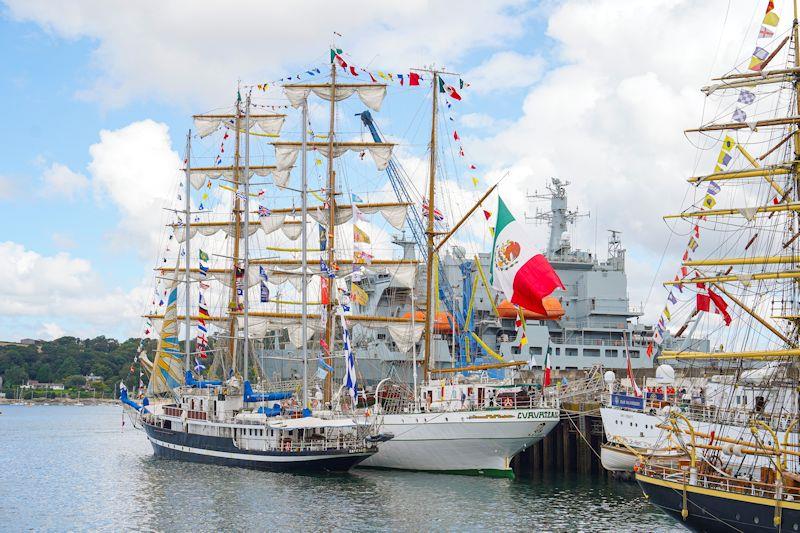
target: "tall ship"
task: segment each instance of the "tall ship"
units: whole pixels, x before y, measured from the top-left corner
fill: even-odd
[[[440,171],[441,97],[454,101],[456,91],[436,68],[393,75],[367,72],[333,48],[329,64],[277,82],[244,86],[245,95],[231,112],[214,111],[195,116],[195,136],[187,139],[186,167],[179,195],[184,208],[173,210],[162,266],[157,267],[154,311],[147,315],[146,331],[161,332],[153,361],[144,353],[139,360],[150,377],[146,398],[159,394],[168,398],[145,406],[128,397],[158,454],[181,455],[192,445],[163,438],[168,431],[177,439],[199,427],[229,437],[226,448],[213,451],[226,454],[245,444],[297,455],[311,449],[306,441],[338,449],[352,459],[342,469],[357,464],[375,467],[510,476],[513,456],[545,436],[559,421],[558,398],[516,372],[498,376],[488,373],[530,366],[529,359],[504,359],[459,319],[441,260],[446,242],[496,188],[490,186],[467,212],[443,215],[437,201],[447,194]],[[396,89],[395,76],[407,76],[407,89],[431,96],[427,172],[412,179],[394,155],[395,144],[383,140],[371,113],[379,113],[388,88]],[[264,108],[300,115],[297,130],[279,133],[287,115],[262,112]],[[181,352],[180,364],[173,353],[181,324],[185,337],[197,335]],[[370,367],[370,350],[378,350],[392,365]],[[191,287],[181,298],[173,282]],[[472,352],[462,341],[469,335]],[[200,145],[192,156],[192,139]]]
[[[704,152],[713,154],[712,173],[691,177],[690,205],[666,219],[676,221],[674,230],[689,237],[676,277],[667,280],[666,328],[680,328],[692,320],[691,329],[711,340],[708,350],[686,347],[662,349],[660,362],[681,361],[688,369],[714,361],[718,374],[695,396],[689,389],[659,391],[665,396],[655,426],[658,436],[653,453],[638,454],[635,477],[648,501],[695,531],[788,531],[800,529],[800,479],[797,388],[800,380],[798,364],[798,262],[797,189],[800,110],[800,44],[798,40],[797,3],[768,1],[762,12],[753,55],[702,89],[714,109],[712,117],[686,133],[697,137]],[[637,390],[634,395],[644,396],[648,392]]]
[[[259,228],[259,222],[250,218],[253,180],[274,173],[275,167],[251,166],[251,135],[255,132],[277,138],[286,116],[254,113],[249,94],[244,101],[238,96],[233,112],[194,117],[201,137],[223,128],[225,139],[234,136],[233,165],[208,168],[193,165],[190,133],[187,137],[183,190],[178,195],[185,209],[173,211],[175,218],[164,254],[175,251],[174,267],[160,266],[158,279],[163,281],[163,292],[155,290],[164,313],[147,315],[148,324],[158,332],[158,341],[152,361],[143,350],[138,358],[149,379],[141,404],[130,398],[123,382],[120,387],[120,400],[136,413],[136,425],[144,430],[156,456],[178,460],[279,471],[321,471],[344,472],[375,453],[380,438],[374,427],[340,411],[313,412],[309,409],[308,354],[303,351],[303,380],[296,383],[263,383],[251,355],[253,339],[249,323],[253,293],[248,275],[251,270],[251,227]],[[224,182],[223,189],[231,195],[227,202],[210,211],[208,222],[201,220],[209,193],[203,191],[198,208],[193,206],[192,184],[198,189],[211,189],[209,174]],[[307,319],[307,254],[302,252],[301,316],[304,326]],[[299,214],[302,241],[306,242],[307,207],[304,195]],[[227,333],[213,345],[209,343],[207,334],[213,326]],[[300,191],[307,190],[306,157],[303,153]],[[217,379],[209,379],[206,367],[216,368]],[[227,237],[214,241],[213,237],[220,229]],[[342,336],[347,339],[346,323],[342,320]],[[260,301],[267,288],[262,281]],[[180,324],[183,328],[183,347],[180,342]],[[252,386],[255,379],[262,390]]]

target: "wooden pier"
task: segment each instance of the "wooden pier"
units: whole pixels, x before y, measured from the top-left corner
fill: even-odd
[[[605,439],[599,408],[599,402],[566,402],[562,404],[561,421],[545,438],[517,455],[512,462],[512,468],[518,477],[531,477],[550,472],[576,473],[586,475],[607,473],[600,463],[600,448]]]

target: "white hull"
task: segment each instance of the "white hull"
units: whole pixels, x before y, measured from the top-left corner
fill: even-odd
[[[510,462],[515,455],[545,437],[558,424],[560,412],[556,409],[511,409],[497,410],[377,415],[378,420],[382,425],[382,432],[394,434],[394,438],[379,445],[379,452],[362,462],[361,466],[397,469],[481,474],[511,476]]]
[[[634,465],[637,460],[636,456],[632,453],[626,450],[614,447],[601,446],[601,462],[603,467],[607,470],[614,472],[632,472]]]
[[[641,456],[646,458],[661,457],[667,457],[674,458],[684,455],[677,452],[662,452],[645,449],[635,449],[635,451],[622,446],[605,444],[601,448],[601,463],[605,469],[614,472],[633,472],[635,463],[639,460],[637,453]]]

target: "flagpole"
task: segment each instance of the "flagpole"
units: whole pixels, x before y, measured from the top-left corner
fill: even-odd
[[[191,252],[190,217],[191,219],[190,204],[191,146],[191,130],[187,133],[186,148],[185,179],[185,189],[184,193],[185,199],[185,276],[185,353],[184,373],[190,371],[190,362],[191,348],[190,344],[191,322],[191,293],[190,289],[191,271],[190,264]]]
[[[308,378],[307,374],[308,358],[307,307],[307,189],[307,149],[308,110],[306,97],[302,105],[302,131],[301,156],[302,186],[301,199],[301,287],[301,303],[302,315],[301,319],[303,368],[302,377],[302,403],[304,408],[308,408]]]
[[[249,374],[249,258],[249,180],[250,136],[249,132],[250,128],[250,93],[248,92],[245,105],[245,121],[244,125],[245,141],[244,189],[245,194],[244,203],[244,211],[245,215],[244,220],[244,273],[242,278],[243,290],[244,317],[243,350],[243,380],[247,382]]]

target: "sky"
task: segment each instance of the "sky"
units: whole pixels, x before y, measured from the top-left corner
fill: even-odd
[[[79,0],[58,6],[42,0],[5,0],[0,8],[0,104],[6,123],[0,148],[0,319],[0,340],[106,335],[122,339],[142,333],[141,315],[152,302],[153,267],[163,256],[165,207],[175,206],[187,130],[193,127],[190,115],[231,106],[239,79],[243,85],[262,83],[326,65],[332,39],[351,63],[376,71],[398,72],[433,64],[458,74],[447,81],[466,80],[463,98],[441,115],[444,146],[453,151],[452,132],[457,129],[467,158],[450,162],[441,193],[454,197],[453,210],[463,209],[502,175],[500,193],[519,215],[536,211],[522,193],[542,190],[551,176],[569,181],[570,204],[588,214],[571,229],[574,244],[605,256],[606,229],[620,230],[628,255],[629,296],[633,305],[646,308],[645,320],[654,320],[665,299],[658,282],[679,263],[677,240],[660,216],[681,209],[688,190],[685,179],[708,161],[682,133],[703,120],[706,104],[699,88],[750,55],[764,2],[660,0],[469,1],[456,9],[454,3],[413,0],[366,3],[349,1],[270,3],[237,0],[220,9],[220,3],[177,0],[156,3]],[[397,99],[375,116],[421,189],[424,185],[426,90],[392,87],[386,100]],[[197,157],[208,163],[217,151],[218,138],[197,141]],[[465,242],[486,243],[486,223],[471,221]],[[285,105],[278,90],[254,96],[263,105]],[[349,186],[358,191],[376,173],[356,172]],[[532,225],[532,235],[544,247],[548,228]],[[285,133],[298,133],[296,113],[290,109]],[[481,186],[473,187],[465,162],[476,165]],[[351,115],[342,119],[354,136],[364,135]],[[790,20],[790,2],[777,1],[777,11]],[[260,146],[255,155],[268,163],[268,153]],[[345,111],[364,109],[351,102]]]

